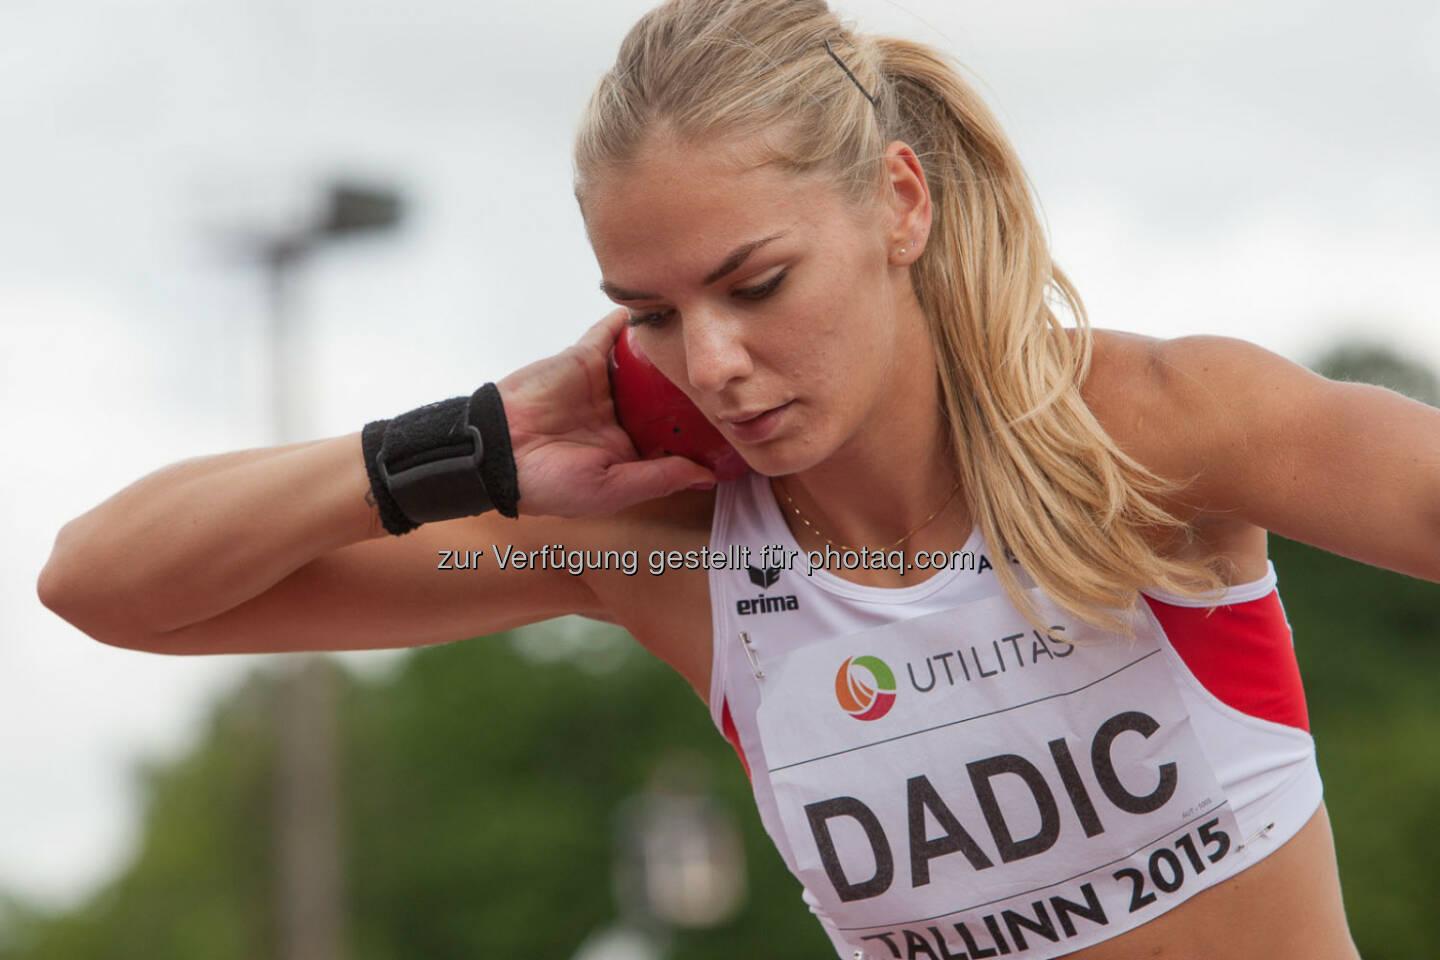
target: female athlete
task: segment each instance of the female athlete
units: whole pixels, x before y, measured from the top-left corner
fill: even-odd
[[[1440,413],[1377,387],[1335,383],[1243,341],[1202,335],[1167,341],[1089,327],[1079,295],[1050,257],[1023,169],[994,118],[945,57],[918,43],[856,34],[819,0],[672,0],[637,22],[591,100],[577,137],[575,190],[608,296],[621,304],[569,348],[477,391],[335,438],[183,461],[145,477],[62,528],[38,587],[44,602],[97,640],[176,655],[435,645],[572,613],[618,623],[690,682],[747,767],[763,821],[842,958],[1354,959],[1303,695],[1266,540],[1268,530],[1381,567],[1440,582]],[[637,344],[736,449],[754,472],[719,484],[709,468],[674,455],[642,460],[613,414],[606,355],[627,323]],[[480,564],[465,578],[436,574],[437,554],[490,544],[543,558],[545,548],[693,552],[743,559],[632,577],[614,566]]]

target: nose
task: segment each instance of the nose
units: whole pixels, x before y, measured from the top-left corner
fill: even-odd
[[[722,311],[693,311],[685,316],[681,323],[689,383],[700,392],[717,393],[733,380],[747,376],[753,369],[751,358],[742,338],[743,327],[735,318],[728,316]]]

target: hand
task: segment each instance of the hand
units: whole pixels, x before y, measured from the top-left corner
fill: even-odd
[[[571,517],[611,513],[637,503],[693,487],[716,483],[712,470],[679,455],[641,461],[631,440],[615,419],[606,362],[612,345],[625,323],[627,312],[623,307],[610,313],[587,331],[577,343],[558,354],[523,367],[496,383],[505,408],[516,465],[520,497],[518,508],[521,514]]]

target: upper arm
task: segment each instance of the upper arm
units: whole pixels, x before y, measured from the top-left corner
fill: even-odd
[[[1274,532],[1362,562],[1432,580],[1440,580],[1440,411],[1376,385],[1335,382],[1244,340],[1216,336],[1197,336],[1150,342],[1145,393],[1153,400],[1152,437],[1168,449],[1158,456],[1175,476],[1195,476],[1188,493],[1206,514],[1237,517]]]

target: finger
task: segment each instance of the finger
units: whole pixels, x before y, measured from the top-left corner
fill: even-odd
[[[590,327],[577,343],[577,347],[584,349],[595,349],[606,355],[626,324],[629,312],[626,308],[620,307],[608,313],[598,322]]]

